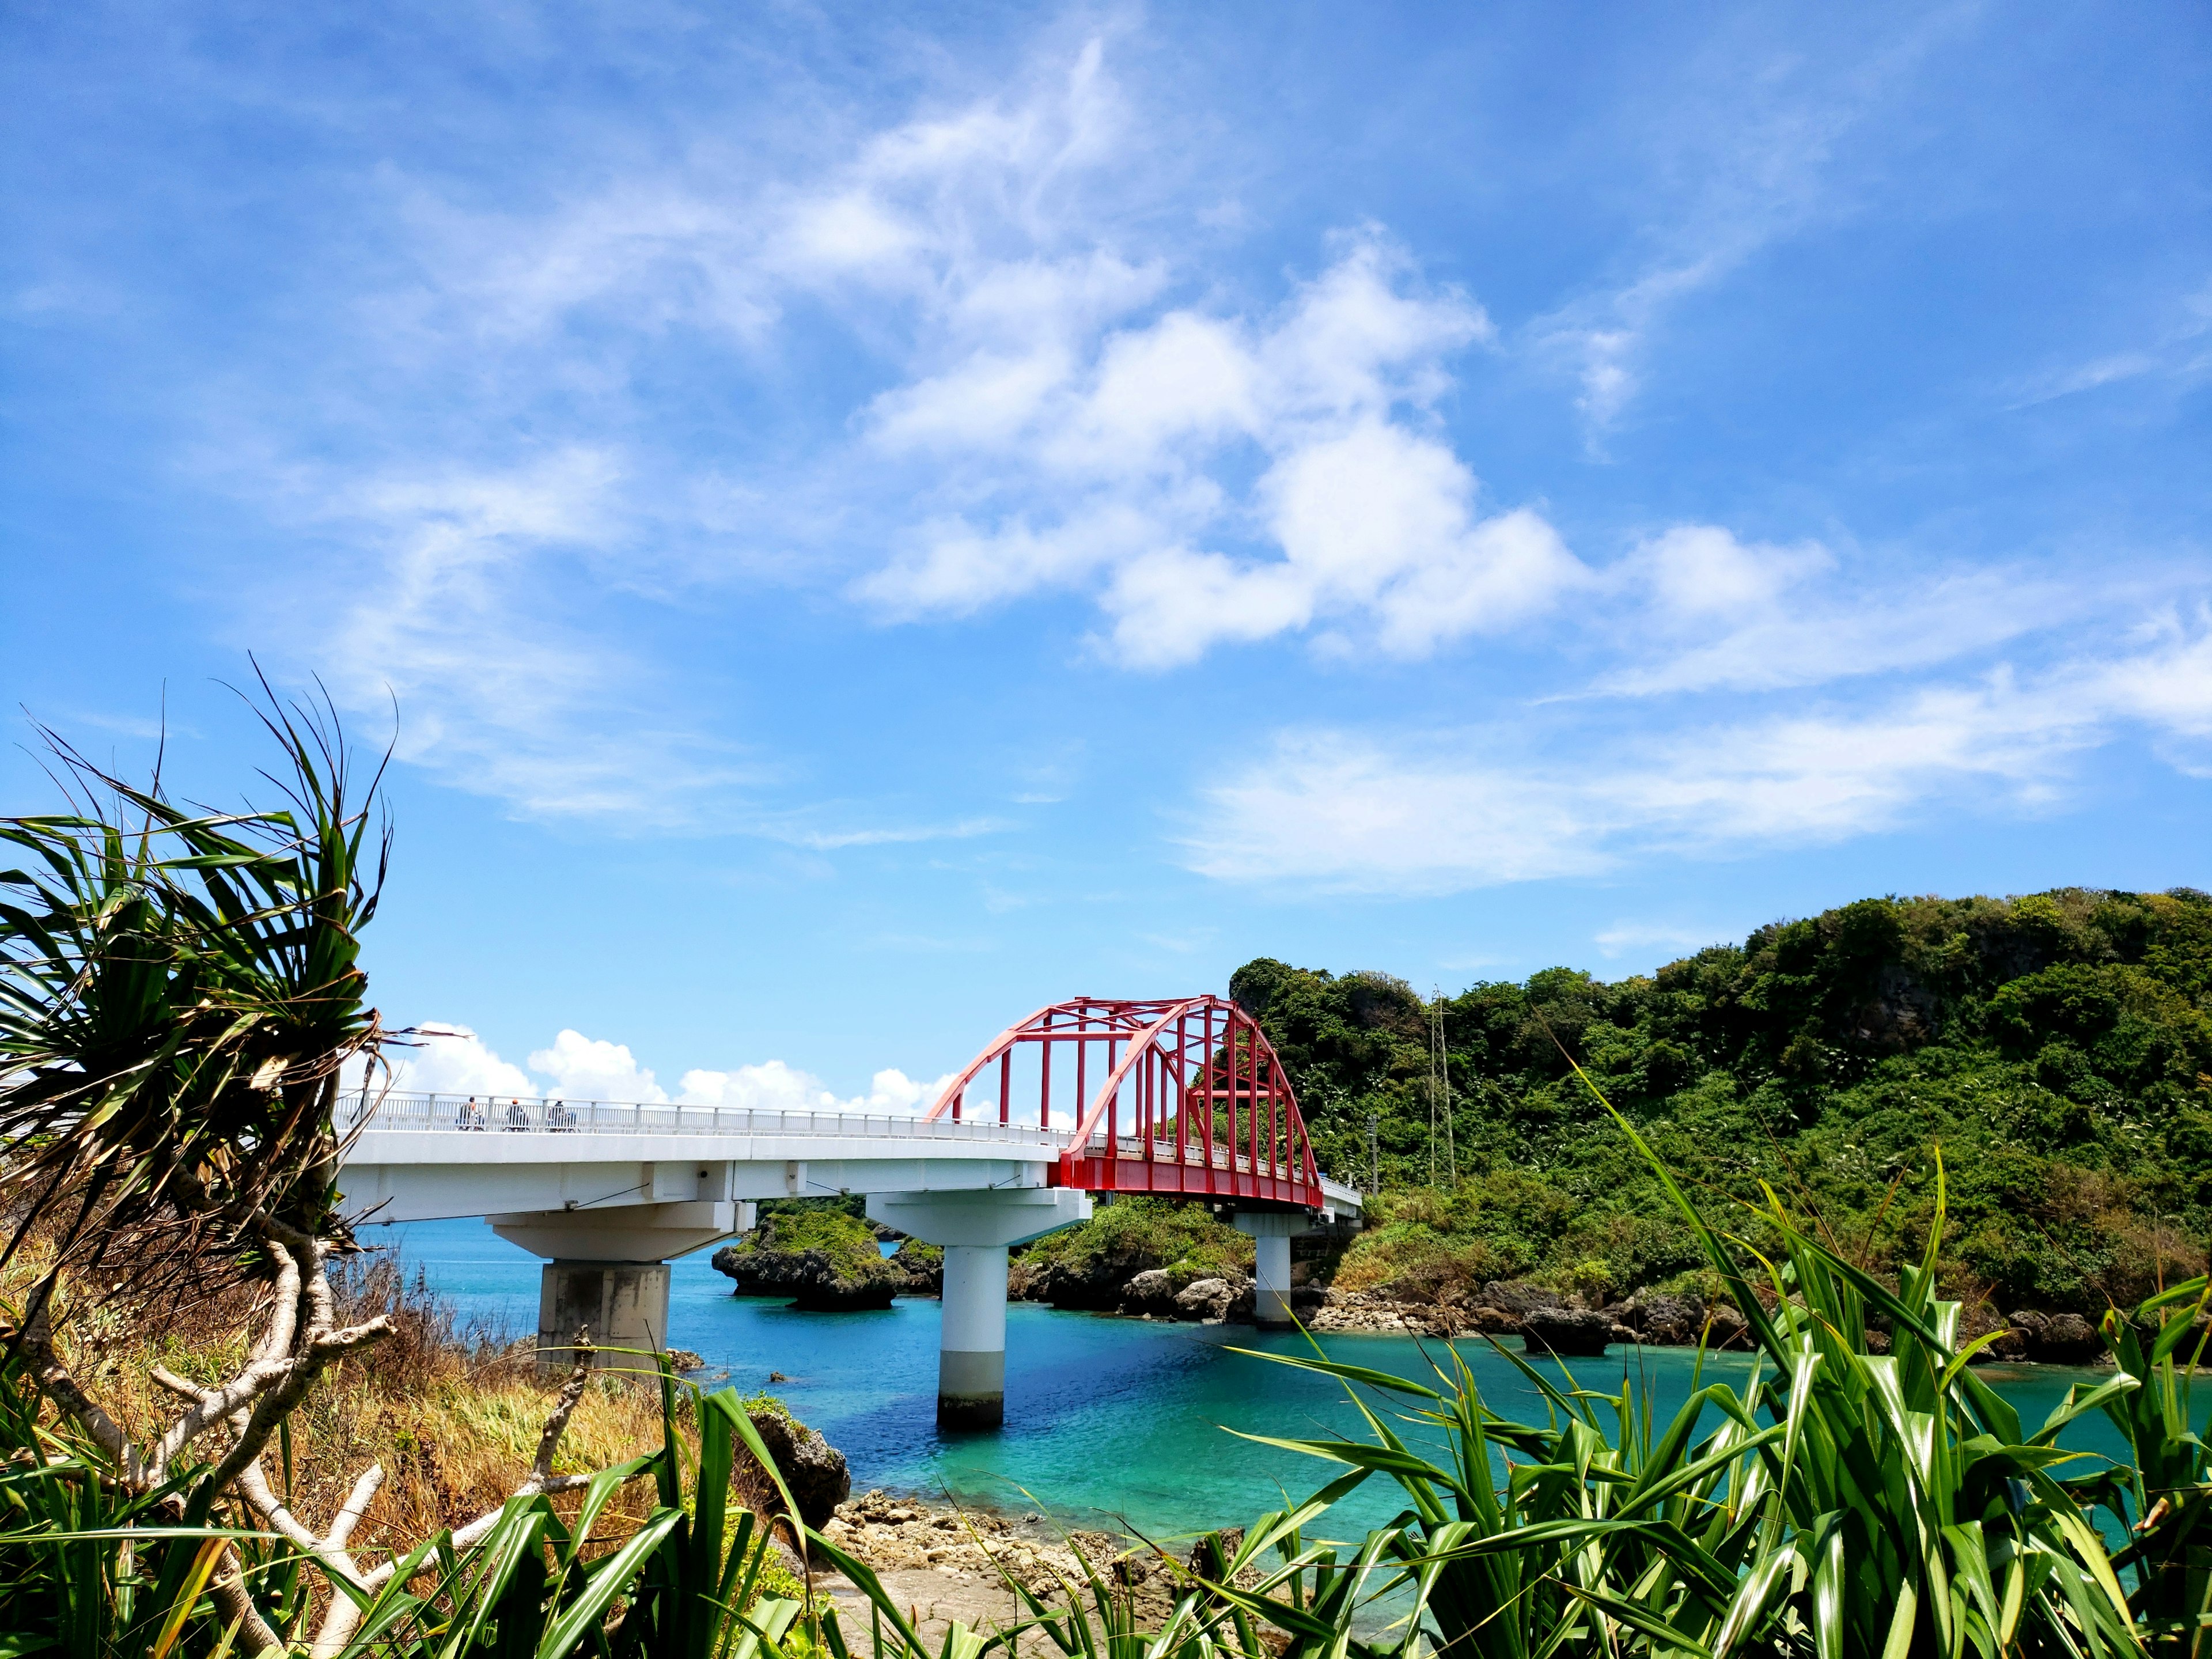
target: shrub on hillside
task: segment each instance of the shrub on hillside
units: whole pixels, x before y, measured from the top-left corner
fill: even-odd
[[[1122,1286],[1139,1272],[1165,1270],[1177,1291],[1200,1279],[1236,1273],[1250,1276],[1255,1251],[1251,1238],[1213,1218],[1200,1206],[1140,1197],[1119,1197],[1098,1206],[1090,1221],[1048,1236],[1028,1247],[1022,1258],[1021,1280],[1026,1294],[1065,1307],[1104,1310],[1118,1306]]]
[[[1932,1210],[1931,1151],[1940,1149],[1954,1183],[1941,1269],[1959,1295],[2089,1315],[2195,1269],[2212,1234],[2212,897],[2190,889],[2152,895],[2070,889],[2010,899],[1873,898],[1768,927],[1619,982],[1559,967],[1425,1005],[1399,980],[1374,971],[1338,975],[1260,957],[1233,975],[1231,992],[1260,1018],[1288,1069],[1324,1171],[1364,1186],[1378,1164],[1386,1196],[1370,1209],[1383,1227],[1348,1254],[1339,1285],[1433,1282],[1439,1273],[1497,1271],[1621,1296],[1692,1270],[1688,1243],[1650,1170],[1627,1152],[1569,1066],[1578,1061],[1657,1151],[1757,1241],[1768,1188],[1805,1207],[1854,1258],[1886,1273],[1917,1251]],[[1431,1022],[1442,1018],[1459,1189],[1428,1194],[1444,1155],[1430,1134]]]

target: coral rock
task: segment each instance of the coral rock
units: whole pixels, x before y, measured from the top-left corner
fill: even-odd
[[[850,1475],[844,1455],[828,1443],[822,1435],[777,1409],[764,1408],[750,1412],[750,1419],[790,1488],[802,1521],[809,1527],[821,1528],[850,1495]]]
[[[1547,1351],[1560,1356],[1601,1357],[1613,1338],[1613,1322],[1607,1315],[1595,1310],[1540,1307],[1532,1309],[1522,1320],[1524,1338],[1531,1352]]]

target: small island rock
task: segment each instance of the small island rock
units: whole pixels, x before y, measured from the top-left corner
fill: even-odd
[[[883,1255],[867,1223],[832,1208],[780,1211],[763,1217],[757,1228],[736,1243],[715,1251],[710,1265],[737,1280],[733,1295],[788,1297],[798,1308],[819,1311],[888,1310],[893,1297],[909,1289],[909,1272]]]
[[[1601,1311],[1558,1307],[1533,1307],[1522,1319],[1523,1335],[1529,1351],[1576,1357],[1601,1357],[1613,1339],[1613,1322],[1610,1316]]]

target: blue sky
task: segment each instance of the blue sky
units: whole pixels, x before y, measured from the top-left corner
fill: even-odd
[[[3,690],[91,750],[141,765],[166,697],[175,778],[228,796],[258,753],[231,695],[251,650],[288,685],[320,676],[362,738],[398,733],[396,875],[371,956],[386,1018],[469,1028],[418,1057],[418,1079],[449,1085],[909,1103],[1021,1012],[1062,996],[1213,989],[1255,954],[1458,988],[1563,962],[1615,975],[1863,894],[2212,884],[2212,26],[2202,8],[1336,7],[816,9],[804,6],[125,7],[11,9],[0,319],[5,335]],[[29,755],[0,757],[9,811],[49,799]]]

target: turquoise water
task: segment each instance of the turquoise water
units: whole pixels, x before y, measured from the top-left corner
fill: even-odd
[[[1337,1469],[1308,1456],[1235,1438],[1230,1431],[1285,1437],[1361,1435],[1361,1422],[1337,1382],[1231,1351],[1310,1353],[1304,1338],[1237,1328],[1151,1323],[1017,1304],[1008,1308],[1007,1425],[997,1434],[941,1436],[933,1424],[939,1304],[930,1299],[901,1299],[884,1313],[800,1314],[775,1302],[734,1297],[703,1254],[672,1263],[670,1342],[698,1352],[744,1392],[767,1389],[772,1370],[786,1376],[772,1389],[847,1455],[855,1486],[953,1494],[1003,1509],[1039,1508],[1074,1523],[1116,1519],[1155,1537],[1237,1523],[1319,1486]],[[476,1222],[440,1222],[370,1230],[366,1243],[393,1243],[464,1315],[521,1334],[534,1328],[539,1264]],[[1616,1350],[1609,1359],[1573,1363],[1582,1386],[1617,1393],[1626,1366],[1647,1379],[1661,1425],[1689,1395],[1695,1358],[1683,1350]],[[1484,1342],[1459,1344],[1492,1410],[1540,1422],[1543,1407],[1522,1375]],[[2052,1367],[1990,1367],[1983,1373],[2037,1425],[2075,1382],[2100,1374]],[[1405,1338],[1335,1336],[1322,1339],[1330,1357],[1402,1376],[1426,1376],[1422,1346]],[[1395,1487],[1375,1480],[1339,1510],[1327,1531],[1341,1538],[1386,1519],[1401,1507]],[[2116,1456],[2124,1449],[2100,1415],[2069,1429],[2067,1445]],[[1741,1379],[1748,1356],[1711,1358],[1707,1376]]]

